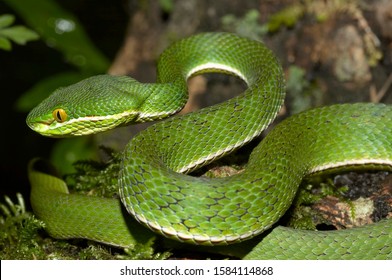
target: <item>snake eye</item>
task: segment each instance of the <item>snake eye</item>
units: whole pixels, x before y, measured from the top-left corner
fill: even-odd
[[[63,109],[55,109],[52,113],[53,117],[57,122],[61,123],[65,121],[66,121],[67,117],[67,114],[65,110]]]

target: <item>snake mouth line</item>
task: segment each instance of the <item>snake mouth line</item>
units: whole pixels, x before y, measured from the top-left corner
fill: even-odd
[[[91,134],[97,132],[93,129],[91,129],[93,123],[102,122],[106,122],[106,124],[111,124],[105,126],[105,131],[118,126],[123,123],[125,124],[137,118],[141,114],[137,111],[125,111],[120,113],[111,115],[103,116],[88,116],[73,118],[67,121],[63,122],[57,122],[53,119],[45,120],[40,120],[33,122],[27,122],[28,126],[33,130],[45,136],[53,137],[57,137],[78,136]]]
[[[52,124],[54,121],[55,120],[48,120],[46,121],[38,121],[39,124],[48,126]]]

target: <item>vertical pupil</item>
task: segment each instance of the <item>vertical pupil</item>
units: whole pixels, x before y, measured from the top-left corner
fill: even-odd
[[[58,120],[62,121],[60,110],[57,111],[57,116]]]

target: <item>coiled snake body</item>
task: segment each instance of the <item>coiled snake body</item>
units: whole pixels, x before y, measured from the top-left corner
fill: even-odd
[[[364,104],[346,104],[314,109],[289,118],[274,129],[253,152],[245,171],[232,177],[212,179],[190,177],[187,173],[228,153],[258,136],[275,117],[283,102],[285,89],[282,69],[273,54],[261,43],[226,33],[203,33],[177,42],[164,51],[158,63],[158,82],[153,84],[142,84],[128,77],[118,77],[106,75],[96,76],[57,91],[28,114],[27,123],[32,129],[46,136],[59,137],[94,133],[125,124],[163,118],[178,112],[187,100],[187,80],[190,76],[205,72],[229,72],[243,79],[248,87],[242,94],[223,103],[182,116],[176,116],[155,124],[132,139],[125,148],[119,179],[121,201],[136,220],[152,230],[172,239],[203,245],[225,245],[249,239],[271,227],[287,211],[303,177],[312,173],[342,166],[370,166],[390,171],[392,164],[392,108],[386,105]],[[276,229],[257,246],[251,258],[392,258],[392,221],[387,220],[368,227],[329,233],[312,233],[280,228]],[[32,172],[32,202],[35,212],[46,222],[48,230],[53,236],[62,238],[82,237],[122,246],[126,246],[110,210],[105,210],[104,202],[79,196],[44,194],[46,190],[35,190],[35,186],[45,184]],[[95,219],[91,229],[87,228],[88,219]],[[97,226],[110,224],[112,230]]]

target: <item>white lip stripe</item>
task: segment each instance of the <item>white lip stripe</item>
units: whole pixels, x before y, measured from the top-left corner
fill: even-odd
[[[117,119],[134,114],[136,114],[136,112],[126,111],[118,114],[103,116],[93,116],[81,117],[73,119],[71,119],[65,122],[59,123],[57,123],[56,128],[62,127],[62,126],[74,123],[78,123],[86,121],[98,121],[110,119]]]
[[[130,111],[126,111],[121,113],[112,115],[102,116],[91,116],[75,118],[68,121],[56,124],[55,128],[50,129],[55,129],[63,127],[65,125],[87,121],[100,121],[110,119],[117,119],[128,116],[134,114],[140,114],[139,118],[155,117],[157,115],[151,113],[145,114],[137,112]],[[241,78],[248,84],[246,77],[237,69],[224,64],[223,64],[209,62],[204,64],[199,65],[189,71],[187,78],[191,77],[195,73],[208,69],[216,69],[229,72],[234,74]]]

